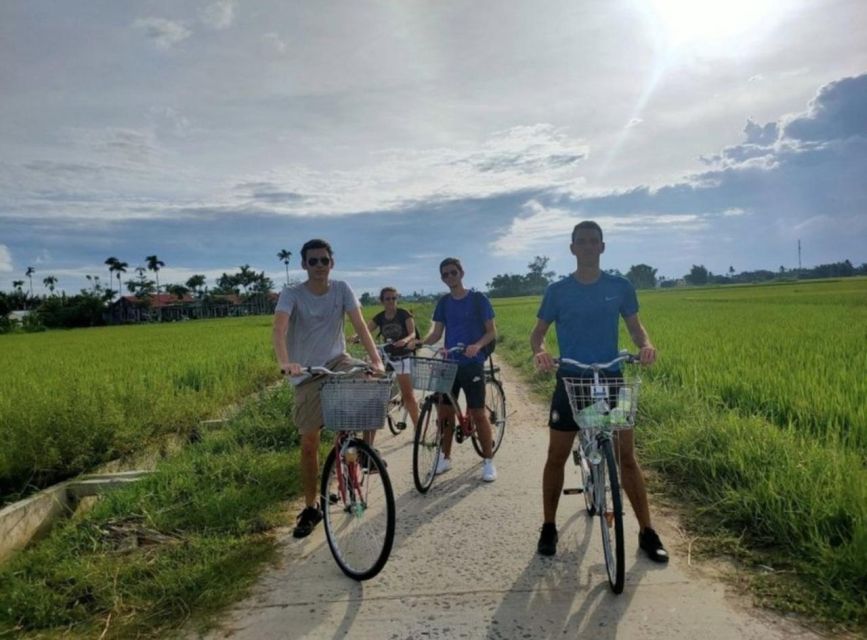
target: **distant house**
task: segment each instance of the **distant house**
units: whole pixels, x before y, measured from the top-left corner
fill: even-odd
[[[239,294],[213,295],[202,298],[196,298],[187,293],[180,299],[175,295],[164,293],[142,297],[129,295],[123,296],[109,306],[106,320],[111,323],[132,323],[146,321],[174,321],[178,320],[227,317],[273,313],[279,294],[271,292],[263,296],[253,296],[245,301]]]

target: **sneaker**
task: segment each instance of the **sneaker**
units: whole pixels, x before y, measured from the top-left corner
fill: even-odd
[[[441,453],[435,470],[435,475],[439,475],[448,471],[452,469],[452,464],[450,458],[445,458]]]
[[[537,547],[537,552],[542,555],[547,556],[552,556],[556,554],[556,548],[558,540],[558,535],[555,523],[544,523],[542,527]]]
[[[322,513],[318,507],[312,506],[306,508],[297,516],[296,523],[293,533],[293,538],[303,538],[309,535],[315,527],[322,519]]]
[[[496,470],[493,463],[493,459],[488,458],[484,460],[483,472],[481,478],[484,482],[492,482],[496,480],[497,474]]]
[[[669,560],[669,555],[663,546],[657,533],[651,528],[647,526],[639,535],[639,546],[647,555],[652,560],[659,563],[667,563]]]

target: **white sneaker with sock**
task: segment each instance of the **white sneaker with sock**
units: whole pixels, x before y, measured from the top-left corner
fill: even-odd
[[[494,464],[491,458],[484,459],[483,471],[481,479],[486,482],[492,482],[496,480],[497,474]]]
[[[439,475],[448,471],[452,468],[451,460],[449,458],[445,458],[443,454],[440,453],[438,462],[435,471],[435,475]]]

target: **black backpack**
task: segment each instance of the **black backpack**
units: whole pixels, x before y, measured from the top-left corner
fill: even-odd
[[[469,294],[473,297],[473,304],[476,317],[481,326],[482,334],[486,333],[482,299],[484,298],[484,294],[475,290],[471,290]],[[485,358],[489,358],[494,353],[496,345],[496,336],[491,342],[484,346],[481,350]],[[439,309],[443,303],[444,305],[446,298],[451,294],[446,294],[441,297],[437,303],[436,308]]]

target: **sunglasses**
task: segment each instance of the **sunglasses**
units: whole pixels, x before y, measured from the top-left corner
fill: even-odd
[[[384,301],[388,302],[389,301],[395,301],[399,298],[395,297],[384,297],[383,300]]]
[[[332,260],[328,257],[311,257],[306,259],[306,264],[309,266],[314,267],[320,264],[323,266],[328,266]]]
[[[441,272],[441,279],[445,279],[449,277],[454,277],[458,276],[460,272],[457,270],[449,270]]]

